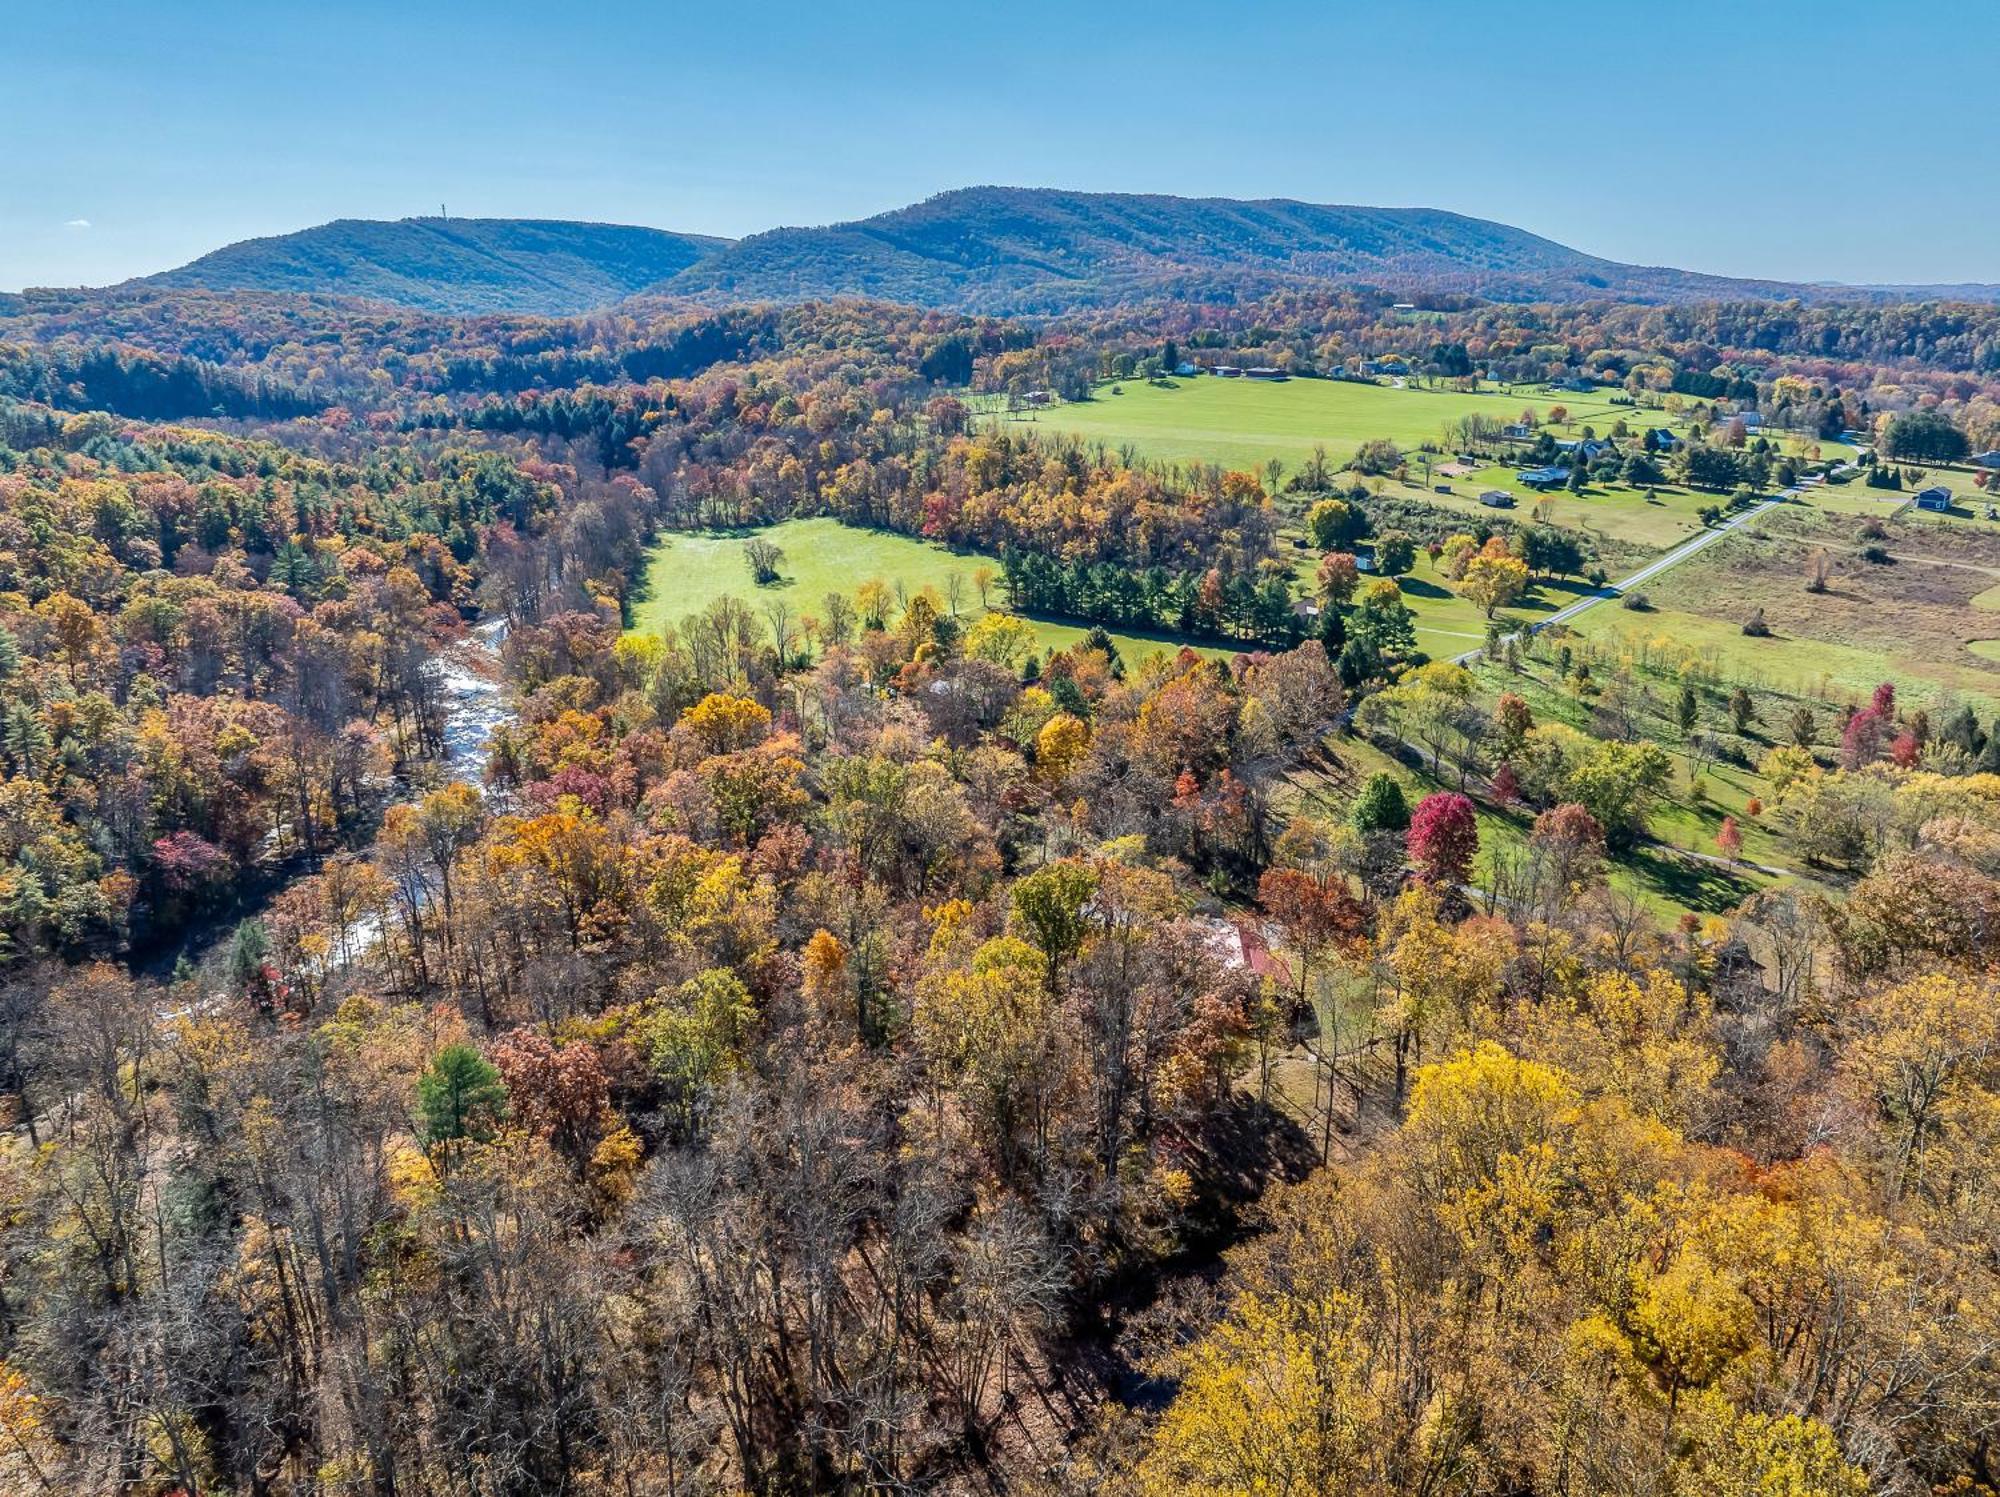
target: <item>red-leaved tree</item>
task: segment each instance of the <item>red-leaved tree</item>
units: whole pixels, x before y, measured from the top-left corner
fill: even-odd
[[[1718,848],[1722,855],[1733,862],[1739,858],[1742,845],[1742,834],[1738,823],[1733,816],[1725,816],[1718,830],[1716,839]]]
[[[1297,989],[1293,997],[1302,1008],[1307,999],[1309,970],[1330,946],[1357,938],[1366,927],[1366,912],[1337,881],[1321,881],[1300,870],[1273,868],[1265,873],[1259,883],[1259,901],[1268,917],[1279,927],[1285,946],[1292,956]]]
[[[1426,797],[1413,812],[1405,845],[1423,880],[1434,885],[1449,886],[1467,883],[1478,847],[1478,831],[1473,804],[1464,794],[1443,791]]]

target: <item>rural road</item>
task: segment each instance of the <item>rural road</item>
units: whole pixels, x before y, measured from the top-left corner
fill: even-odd
[[[1568,621],[1605,600],[1618,597],[1658,576],[1784,502],[1772,497],[1711,528],[1706,529],[1626,577],[1582,597],[1509,637],[1516,637]],[[1454,658],[1456,664],[1466,665],[1483,653],[1483,648],[1468,651]]]

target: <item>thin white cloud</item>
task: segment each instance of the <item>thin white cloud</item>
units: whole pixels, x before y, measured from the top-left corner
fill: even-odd
[[[83,218],[76,218],[65,221],[64,226],[69,229],[86,230],[92,227],[90,220]]]

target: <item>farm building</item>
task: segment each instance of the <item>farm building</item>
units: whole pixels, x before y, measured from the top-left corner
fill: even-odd
[[[1952,495],[1949,489],[1939,484],[1921,490],[1915,497],[1915,504],[1917,508],[1929,511],[1942,512],[1949,512],[1953,505]]]
[[[1506,491],[1494,489],[1488,489],[1479,495],[1479,502],[1484,506],[1496,508],[1513,508],[1516,503],[1514,496]]]
[[[1643,441],[1647,451],[1655,453],[1669,452],[1679,445],[1680,439],[1671,431],[1665,428],[1656,427],[1648,430]]]
[[[1535,429],[1527,423],[1511,423],[1503,426],[1501,433],[1503,440],[1521,442],[1533,441],[1535,437]]]
[[[1175,367],[1175,375],[1182,377],[1190,377],[1199,373],[1198,366],[1190,362],[1183,361]]]
[[[1053,397],[1052,392],[1045,390],[1030,390],[1023,397],[1026,403],[1032,406],[1044,406],[1052,403]]]
[[[2000,468],[2000,450],[1981,452],[1973,456],[1972,461],[1977,465],[1989,468]]]
[[[1277,382],[1289,379],[1289,375],[1284,371],[1273,367],[1263,366],[1248,368],[1243,371],[1244,377],[1251,379]]]
[[[1547,466],[1522,472],[1519,476],[1519,481],[1526,487],[1542,490],[1560,487],[1568,482],[1570,475],[1570,469],[1557,466]]]
[[[1211,372],[1218,377],[1232,378],[1239,377],[1244,373],[1240,367],[1225,365],[1216,365]]]

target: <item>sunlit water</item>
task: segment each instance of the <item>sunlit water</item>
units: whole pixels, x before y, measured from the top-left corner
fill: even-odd
[[[429,665],[441,687],[444,707],[443,766],[446,778],[476,784],[481,780],[493,734],[514,717],[502,688],[499,652],[507,635],[507,621],[503,618],[480,623],[465,640],[437,656]],[[346,968],[369,954],[382,941],[385,919],[379,914],[369,914],[350,926],[327,962],[332,969]],[[160,1011],[159,1018],[170,1021],[216,1008],[227,995],[209,993],[190,1006]]]

